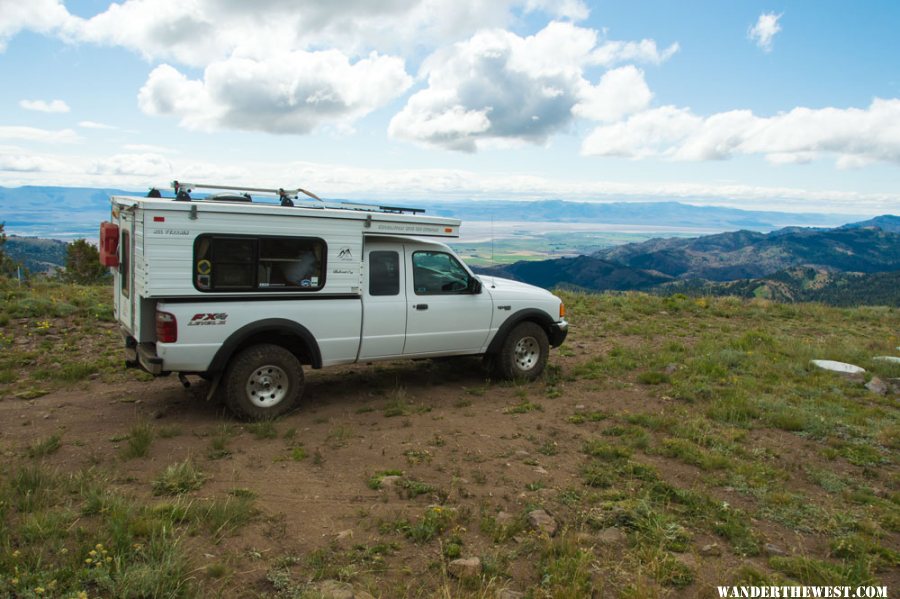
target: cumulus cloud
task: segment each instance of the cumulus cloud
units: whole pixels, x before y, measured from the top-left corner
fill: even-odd
[[[105,175],[120,176],[137,175],[150,177],[154,176],[159,177],[171,177],[174,172],[172,165],[164,156],[152,153],[130,153],[115,155],[94,161],[91,165],[88,172],[95,175]]]
[[[659,157],[676,160],[722,160],[738,155],[762,155],[772,163],[780,164],[808,162],[826,155],[835,156],[839,167],[850,168],[876,161],[900,163],[900,99],[875,99],[868,108],[830,108],[814,109],[801,107],[770,117],[760,117],[747,110],[735,110],[704,117],[693,114],[689,109],[664,106],[635,114],[624,121],[598,127],[585,139],[582,149],[584,154],[633,158]]]
[[[42,33],[49,33],[63,29],[75,21],[60,0],[30,0],[26,1],[14,0],[0,0],[0,51],[5,50],[8,41],[21,30],[30,30]]]
[[[0,126],[0,140],[27,141],[49,143],[73,143],[80,139],[76,133],[70,129],[52,130],[23,126]]]
[[[532,36],[522,37],[508,31],[496,29],[481,31],[467,40],[435,53],[424,63],[421,75],[427,78],[427,87],[415,93],[390,123],[389,134],[393,137],[446,148],[470,152],[498,142],[544,143],[550,135],[567,127],[576,116],[599,120],[613,120],[647,107],[652,95],[644,80],[643,72],[633,66],[607,71],[597,84],[585,78],[585,69],[599,64],[597,31],[565,22],[552,22]],[[611,53],[606,53],[603,59],[612,62]]]
[[[518,13],[540,12],[558,18],[581,19],[590,14],[583,0],[499,0],[486,3],[479,0],[347,0],[337,3],[318,0],[262,0],[251,3],[233,0],[125,0],[88,19],[72,18],[63,32],[70,40],[123,46],[148,57],[199,67],[236,53],[261,57],[267,53],[326,47],[338,49],[350,55],[363,55],[376,48],[382,53],[399,52],[419,48],[430,48],[469,35],[482,28],[507,26]]]
[[[78,122],[79,127],[88,129],[109,130],[113,130],[118,129],[117,127],[103,123],[86,120]]]
[[[336,49],[317,52],[298,51],[268,56],[262,59],[235,57],[212,63],[205,69],[202,81],[190,79],[170,65],[162,65],[153,70],[138,95],[139,106],[146,114],[175,116],[188,128],[203,130],[226,128],[263,131],[279,134],[304,134],[327,122],[351,122],[404,93],[412,83],[401,59],[372,53],[366,58],[353,62]]]
[[[20,107],[27,110],[49,113],[66,113],[70,111],[70,107],[62,100],[56,99],[51,101],[39,100],[32,100],[24,99],[19,102]]]
[[[748,37],[757,44],[760,48],[766,52],[772,51],[772,43],[775,35],[782,30],[779,21],[783,14],[767,13],[762,13],[755,24],[748,30]]]
[[[645,39],[638,42],[606,41],[591,53],[591,63],[607,66],[628,62],[637,62],[658,65],[666,61],[679,51],[680,47],[678,43],[674,43],[660,52],[655,41],[650,39]]]

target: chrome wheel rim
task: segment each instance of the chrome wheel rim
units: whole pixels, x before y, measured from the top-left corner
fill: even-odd
[[[529,336],[519,339],[515,346],[514,351],[515,363],[520,370],[525,371],[531,370],[538,362],[540,355],[540,347],[537,341],[534,337]]]
[[[247,397],[252,404],[258,407],[265,408],[273,407],[279,403],[286,397],[289,385],[287,373],[277,365],[264,365],[254,370],[248,380],[245,388]]]

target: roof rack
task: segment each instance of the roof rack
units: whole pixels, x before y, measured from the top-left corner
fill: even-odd
[[[334,202],[327,202],[313,193],[302,188],[288,189],[280,188],[276,189],[197,183],[183,183],[176,180],[172,182],[171,186],[175,192],[175,201],[192,201],[190,194],[194,189],[204,189],[236,192],[240,192],[240,196],[228,194],[217,194],[218,200],[230,200],[246,202],[253,201],[247,192],[259,193],[276,196],[280,201],[282,206],[295,207],[294,200],[298,199],[301,193],[317,201],[322,204],[313,206],[307,205],[295,206],[301,208],[326,208],[372,212],[403,213],[419,214],[424,213],[425,209],[359,203],[346,201]],[[162,197],[157,188],[152,188],[147,197]]]

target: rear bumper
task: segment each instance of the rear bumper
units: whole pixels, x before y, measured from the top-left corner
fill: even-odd
[[[563,343],[567,336],[568,332],[568,322],[562,318],[561,320],[551,325],[548,330],[548,338],[550,346],[554,348],[558,347]]]
[[[156,348],[154,343],[138,343],[133,337],[123,330],[125,358],[127,367],[139,367],[154,375],[160,375],[164,374],[163,367],[163,360],[156,354]]]

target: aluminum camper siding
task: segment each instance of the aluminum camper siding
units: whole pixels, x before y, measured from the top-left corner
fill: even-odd
[[[140,254],[136,249],[134,258],[135,290],[139,297],[162,299],[208,297],[276,296],[283,295],[339,296],[360,295],[363,233],[459,237],[459,221],[455,219],[399,214],[331,209],[295,208],[256,204],[229,204],[198,201],[192,202],[176,202],[172,200],[115,197],[111,200],[122,209],[131,209],[142,228],[140,237],[135,236],[135,247],[140,243]],[[193,256],[195,239],[201,234],[295,236],[322,238],[327,244],[325,283],[321,290],[309,292],[294,292],[259,291],[228,293],[200,291],[193,286]]]

